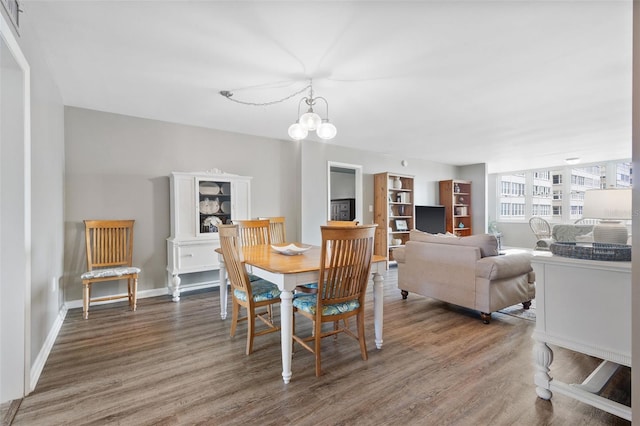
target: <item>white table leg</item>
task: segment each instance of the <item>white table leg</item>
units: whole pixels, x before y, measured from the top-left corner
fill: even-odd
[[[378,349],[381,349],[383,344],[383,276],[378,272],[373,273],[373,291],[374,313],[375,344]]]
[[[177,274],[172,276],[172,298],[173,302],[177,302],[180,301],[180,291],[179,287],[180,287],[181,280],[180,276]]]
[[[536,386],[536,394],[541,398],[547,400],[551,399],[552,393],[550,390],[550,384],[552,379],[549,374],[550,370],[550,366],[553,360],[553,352],[545,342],[536,341],[534,345],[535,371],[534,378],[534,382]]]
[[[219,273],[219,281],[220,303],[220,311],[221,319],[226,319],[227,315],[227,280],[226,269],[223,258],[222,256],[219,256],[219,262],[220,266]]]
[[[282,359],[282,365],[283,369],[282,374],[283,380],[285,384],[289,383],[292,375],[291,369],[292,351],[292,335],[293,331],[292,326],[292,315],[293,317],[292,300],[293,296],[291,291],[285,290],[280,293],[281,303],[281,337]]]

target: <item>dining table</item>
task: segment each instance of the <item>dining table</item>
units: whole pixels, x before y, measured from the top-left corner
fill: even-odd
[[[293,255],[282,254],[274,249],[268,244],[242,247],[242,255],[250,273],[277,285],[280,291],[281,307],[281,339],[282,361],[282,376],[285,384],[290,382],[292,375],[291,369],[293,324],[293,290],[299,285],[317,282],[320,268],[321,247],[311,245],[309,250],[299,254]],[[373,300],[375,344],[378,350],[382,348],[383,340],[383,275],[387,268],[387,258],[379,255],[373,255],[371,267],[371,272],[373,284]],[[226,320],[227,312],[227,276],[221,249],[215,249],[219,255],[220,261],[220,292],[221,318]],[[299,246],[310,246],[305,244],[294,243]]]

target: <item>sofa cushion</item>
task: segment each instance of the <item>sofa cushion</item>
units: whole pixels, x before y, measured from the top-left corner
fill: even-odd
[[[532,272],[531,259],[531,255],[522,253],[511,254],[483,259],[479,260],[476,264],[476,276],[480,278],[484,278],[490,281],[496,280],[507,279]]]
[[[497,238],[491,234],[480,234],[463,237],[459,237],[452,234],[432,234],[417,230],[410,230],[410,240],[412,241],[442,244],[459,245],[476,247],[480,248],[481,257],[498,256],[498,245]]]

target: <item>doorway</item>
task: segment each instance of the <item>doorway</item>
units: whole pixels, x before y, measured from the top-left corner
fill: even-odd
[[[328,197],[327,204],[327,220],[356,220],[363,224],[362,199],[362,166],[360,165],[328,161],[327,178]]]
[[[30,201],[30,103],[29,66],[5,18],[0,15],[0,349],[0,403],[21,398],[31,391],[30,378],[30,276],[31,228]]]

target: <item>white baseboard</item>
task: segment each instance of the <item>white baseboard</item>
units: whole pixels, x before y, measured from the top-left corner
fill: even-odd
[[[160,288],[138,291],[137,297],[138,299],[168,295],[172,294],[171,290],[165,287],[164,288]],[[183,294],[187,292],[208,288],[213,288],[219,286],[218,282],[211,282],[207,283],[202,283],[180,286],[180,293]],[[67,301],[65,305],[67,309],[82,308],[82,299]],[[116,303],[120,301],[116,299],[115,300],[111,300],[99,302],[92,302],[92,305],[96,305],[112,303]]]
[[[30,387],[29,392],[34,390],[53,346],[64,321],[68,310],[66,305],[63,305],[59,312],[57,317],[41,349],[30,370]]]

